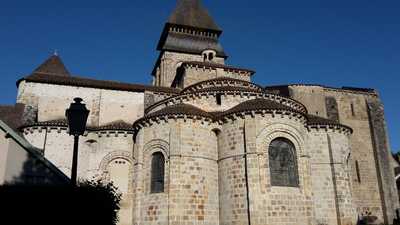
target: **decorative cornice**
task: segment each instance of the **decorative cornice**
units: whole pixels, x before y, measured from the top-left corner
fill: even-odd
[[[186,93],[195,92],[202,89],[212,87],[227,87],[236,88],[234,87],[241,88],[245,88],[248,90],[256,90],[261,92],[263,91],[263,87],[254,83],[238,79],[231,78],[227,77],[220,77],[218,78],[212,79],[199,82],[189,86],[183,89],[180,93],[181,94]]]
[[[203,96],[207,96],[214,95],[218,93],[223,93],[227,95],[253,96],[257,98],[262,98],[278,102],[280,104],[286,105],[297,110],[307,114],[307,110],[305,106],[301,103],[293,99],[279,95],[270,93],[263,92],[256,90],[248,89],[250,90],[243,89],[239,89],[235,90],[234,88],[230,89],[231,88],[213,88],[206,91],[201,91],[201,88],[195,92],[190,92],[167,98],[151,105],[145,109],[145,114],[151,113],[154,110],[161,106],[164,107],[180,103]]]
[[[87,127],[87,131],[133,131],[132,125],[123,121],[119,120],[121,121],[116,121],[100,126],[89,126]],[[42,127],[52,127],[67,128],[68,126],[67,122],[64,118],[59,120],[55,120],[36,122],[24,125],[18,128],[21,130],[23,130],[27,128]]]
[[[207,68],[214,69],[223,69],[224,71],[228,71],[233,72],[246,74],[250,76],[254,74],[256,72],[253,70],[242,68],[240,68],[223,64],[212,63],[206,62],[192,61],[182,62],[182,66],[197,67]]]
[[[136,133],[143,127],[162,121],[167,121],[170,119],[179,119],[177,118],[189,119],[206,120],[206,121],[222,123],[230,119],[235,120],[239,117],[243,118],[246,115],[254,116],[256,114],[262,114],[260,115],[270,114],[274,117],[278,116],[301,121],[309,128],[321,127],[334,128],[341,131],[352,133],[352,129],[345,125],[339,123],[335,121],[311,115],[305,113],[278,102],[267,99],[252,99],[244,102],[224,112],[206,112],[194,106],[186,104],[180,104],[169,106],[149,114],[133,123],[133,128]]]

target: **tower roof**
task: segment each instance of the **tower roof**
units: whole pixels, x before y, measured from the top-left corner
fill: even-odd
[[[48,74],[60,76],[70,76],[70,74],[68,70],[66,68],[61,59],[58,55],[55,54],[50,57],[43,63],[38,67],[35,69],[33,73],[40,74]]]
[[[210,15],[205,7],[204,8],[200,0],[178,0],[177,7],[171,15],[167,23],[188,26],[203,29],[218,31],[222,31],[221,30]]]

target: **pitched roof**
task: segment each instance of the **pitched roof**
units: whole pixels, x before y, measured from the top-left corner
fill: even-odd
[[[205,7],[202,5],[201,0],[178,0],[177,6],[176,8],[169,18],[168,23],[173,24],[188,26],[196,28],[209,29],[207,30],[222,31],[210,15]]]
[[[61,76],[70,76],[70,74],[63,63],[61,59],[58,55],[53,55],[49,58],[43,63],[38,67],[35,69],[33,73],[43,74],[47,74]]]
[[[338,122],[334,120],[329,119],[317,116],[309,114],[307,116],[308,121],[307,124],[310,125],[331,125],[344,127],[352,131],[353,131],[351,127],[345,125]]]
[[[98,131],[99,130],[119,130],[128,131],[133,130],[132,124],[126,123],[125,121],[121,120],[117,120],[104,125],[98,127],[88,128],[90,131],[90,129]]]
[[[125,83],[113,81],[101,80],[72,76],[54,76],[47,74],[41,74],[35,73],[31,75],[21,79],[17,83],[17,87],[20,82],[24,80],[28,82],[39,83],[53,84],[60,85],[72,86],[83,87],[96,88],[112,90],[116,90],[136,92],[152,91],[156,92],[171,93],[179,93],[179,90],[171,88],[163,87],[150,86],[146,85]]]

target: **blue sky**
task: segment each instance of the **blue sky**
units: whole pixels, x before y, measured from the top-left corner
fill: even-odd
[[[220,40],[230,57],[227,63],[256,70],[254,81],[264,85],[295,83],[316,83],[331,86],[350,86],[374,88],[378,90],[384,102],[392,146],[392,150],[400,150],[400,121],[399,114],[400,108],[398,87],[400,82],[400,1],[393,0],[377,1],[354,0],[348,1],[294,0],[290,1],[242,0],[202,0],[224,32]],[[56,49],[72,74],[102,79],[139,83],[149,83],[151,78],[150,73],[157,56],[156,45],[164,23],[175,6],[175,0],[162,1],[158,0],[136,1],[79,1],[71,0],[66,3],[47,0],[27,1],[0,2],[0,59],[1,89],[0,104],[11,104],[15,102],[16,90],[15,81],[30,72],[42,62]]]

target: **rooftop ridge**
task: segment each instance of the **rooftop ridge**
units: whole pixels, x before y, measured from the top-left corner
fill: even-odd
[[[138,92],[150,91],[157,92],[174,94],[178,94],[179,90],[171,88],[163,87],[158,87],[149,85],[141,84],[125,83],[116,81],[104,80],[100,80],[91,78],[87,78],[75,76],[54,76],[49,74],[35,73],[17,81],[17,87],[23,81],[31,82],[36,83],[41,83],[61,85],[94,88],[125,91]]]

